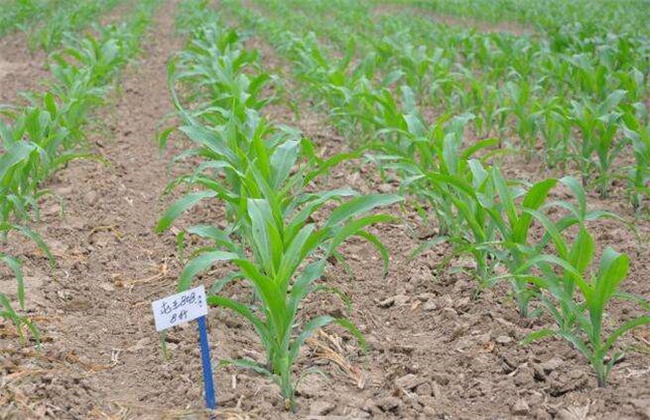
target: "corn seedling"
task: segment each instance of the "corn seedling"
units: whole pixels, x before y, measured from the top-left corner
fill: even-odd
[[[572,102],[571,120],[579,127],[582,135],[580,139],[574,139],[573,154],[580,168],[584,185],[588,185],[592,167],[597,169],[597,182],[601,197],[607,197],[611,176],[611,167],[614,161],[621,151],[625,142],[615,142],[622,114],[616,108],[627,92],[618,90],[608,96],[604,102],[597,106],[584,102]],[[591,160],[595,153],[597,160]]]
[[[3,12],[0,18],[0,37],[13,30],[20,28],[27,29],[37,22],[41,19],[52,13],[58,2],[54,2],[42,0],[17,0],[5,2],[1,4]]]
[[[643,315],[626,321],[609,329],[605,324],[607,306],[615,297],[638,302],[646,311],[650,311],[650,305],[643,299],[619,291],[619,284],[627,277],[629,269],[629,258],[608,247],[604,252],[597,270],[590,275],[587,269],[594,256],[594,246],[593,239],[583,228],[568,255],[569,260],[547,255],[537,256],[528,262],[528,266],[538,265],[544,274],[538,277],[527,277],[526,279],[544,289],[546,293],[542,300],[546,309],[554,318],[558,328],[555,330],[545,329],[535,332],[525,339],[526,343],[556,334],[566,340],[585,356],[593,368],[596,375],[599,387],[605,387],[612,368],[623,356],[623,352],[614,350],[616,342],[623,334],[637,327],[650,324],[650,315]],[[552,266],[558,267],[566,272],[564,276],[558,276]]]
[[[631,141],[635,160],[635,165],[628,169],[628,179],[630,194],[630,199],[635,210],[639,210],[643,208],[645,202],[650,196],[650,128],[643,126],[639,119],[631,117],[626,119],[625,136]]]
[[[346,157],[342,155],[323,162],[315,156],[311,143],[292,130],[275,128],[256,112],[265,102],[259,98],[260,91],[242,71],[253,63],[245,60],[240,67],[232,65],[234,57],[249,57],[233,32],[220,29],[206,12],[205,27],[195,30],[188,47],[170,67],[170,85],[175,104],[184,123],[179,129],[198,146],[183,155],[203,157],[203,163],[191,174],[173,182],[171,187],[184,183],[203,189],[187,195],[173,204],[159,222],[157,230],[164,231],[185,211],[202,200],[216,198],[226,202],[228,227],[223,229],[207,225],[194,226],[186,230],[213,244],[198,250],[188,262],[179,280],[180,290],[189,287],[194,277],[218,262],[229,262],[237,269],[213,284],[208,303],[234,310],[251,323],[260,337],[266,352],[266,364],[248,360],[232,360],[225,363],[251,369],[270,378],[279,385],[287,410],[295,407],[295,381],[293,371],[301,345],[317,330],[335,321],[357,336],[358,332],[349,321],[322,315],[300,323],[299,310],[301,305],[313,292],[332,290],[316,283],[322,276],[330,257],[343,258],[338,249],[349,237],[358,236],[376,246],[388,265],[388,254],[378,238],[366,230],[372,224],[394,220],[390,216],[369,214],[373,209],[400,201],[400,197],[379,195],[361,196],[348,189],[308,193],[308,187],[326,170]],[[202,90],[206,98],[204,107],[191,112],[182,106],[175,85],[180,82],[201,87],[216,87]],[[261,305],[255,307],[223,296],[224,287],[235,281],[242,281],[251,287]],[[337,206],[323,219],[322,212],[333,205]],[[206,3],[194,2],[195,7],[206,7]],[[170,132],[165,132],[162,137],[164,143]],[[207,71],[192,71],[200,67]]]
[[[111,10],[117,6],[121,0],[84,0],[67,4],[62,4],[38,27],[30,31],[28,35],[28,41],[32,49],[40,48],[46,51],[50,51],[58,47],[61,43],[65,36],[86,26],[97,18],[102,13]]]

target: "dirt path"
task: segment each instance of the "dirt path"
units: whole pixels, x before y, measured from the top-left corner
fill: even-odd
[[[174,290],[175,276],[173,262],[167,267],[166,258],[174,252],[173,243],[154,236],[153,227],[164,206],[159,199],[167,182],[166,161],[159,156],[154,140],[158,123],[171,109],[166,84],[166,60],[181,44],[174,34],[175,1],[171,0],[160,8],[152,25],[152,33],[143,43],[145,50],[140,61],[124,75],[123,92],[113,105],[101,110],[99,117],[105,124],[104,129],[90,137],[100,152],[111,164],[103,165],[87,161],[74,163],[57,175],[50,186],[65,204],[64,217],[58,215],[59,207],[54,201],[47,203],[41,231],[57,258],[58,269],[51,274],[34,251],[26,251],[28,309],[35,315],[43,334],[44,346],[42,354],[36,354],[29,345],[16,352],[12,352],[18,341],[1,343],[0,366],[14,365],[6,388],[15,408],[24,415],[85,418],[90,414],[136,412],[141,402],[158,409],[167,406],[164,396],[152,404],[165,387],[166,378],[159,345],[150,314],[150,301]],[[42,75],[27,76],[23,73],[17,73],[5,81],[13,88],[23,89],[34,78],[41,79]],[[15,51],[10,58],[14,62],[25,61],[25,55]],[[43,58],[35,55],[28,64],[34,68]],[[178,401],[173,401],[171,407],[184,406]]]
[[[83,171],[88,174],[77,192],[83,197],[81,207],[68,212],[82,214],[91,229],[87,237],[89,253],[85,272],[81,271],[78,281],[89,287],[91,292],[88,296],[90,313],[82,311],[68,320],[75,338],[87,338],[82,346],[87,359],[95,363],[113,366],[92,377],[92,384],[98,391],[99,410],[110,412],[115,408],[106,405],[109,401],[127,408],[142,401],[149,401],[149,395],[157,389],[150,384],[151,372],[147,372],[148,358],[161,359],[158,343],[150,323],[150,300],[174,289],[175,279],[166,273],[166,259],[173,248],[165,248],[163,241],[153,235],[153,228],[165,205],[159,201],[167,182],[165,161],[159,155],[154,141],[159,122],[172,109],[166,85],[166,65],[168,56],[181,46],[174,33],[175,0],[165,2],[152,23],[152,33],[145,43],[143,59],[134,65],[125,76],[122,86],[124,92],[113,108],[108,108],[105,113],[114,139],[100,139],[103,155],[111,161],[113,167],[94,166],[94,171]],[[94,325],[88,325],[84,320],[92,320]],[[75,177],[73,173],[64,186]]]
[[[28,90],[37,90],[41,85],[42,81],[49,79],[50,75],[45,66],[47,58],[47,54],[41,50],[35,51],[29,51],[28,44],[25,33],[20,32],[15,32],[0,38],[0,104],[14,103],[18,97],[18,93]]]

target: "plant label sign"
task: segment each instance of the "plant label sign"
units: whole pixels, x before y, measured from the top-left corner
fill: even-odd
[[[158,331],[162,331],[171,327],[186,323],[207,315],[208,311],[208,306],[206,300],[205,288],[202,284],[201,286],[154,301],[152,304],[156,329]]]
[[[203,368],[203,374],[205,393],[206,407],[212,410],[216,409],[216,396],[213,379],[213,375],[206,321],[208,310],[205,289],[203,285],[153,302],[152,307],[154,315],[156,330],[160,332],[169,328],[195,320],[197,321],[199,333],[199,343]]]

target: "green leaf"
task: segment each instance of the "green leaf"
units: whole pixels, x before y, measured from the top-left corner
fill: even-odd
[[[299,141],[287,141],[281,145],[276,149],[271,157],[272,176],[271,185],[274,189],[279,189],[288,177],[297,160],[299,151]]]
[[[594,256],[595,245],[593,237],[589,233],[582,225],[579,232],[569,253],[569,261],[576,269],[580,273],[584,274],[586,270],[592,261]]]
[[[252,312],[247,306],[228,298],[216,295],[209,295],[207,299],[208,304],[214,306],[219,306],[233,310],[238,313],[250,322],[253,326],[262,340],[265,347],[270,346],[274,337],[271,337],[263,321]]]
[[[556,334],[556,332],[550,329],[543,329],[531,333],[529,334],[523,339],[520,342],[521,345],[527,345],[534,341],[535,341],[546,338],[552,336]]]
[[[335,210],[331,214],[327,220],[326,227],[331,227],[378,207],[391,205],[392,204],[403,201],[402,197],[395,195],[373,194],[353,198],[347,202],[341,205]]]
[[[194,277],[207,269],[215,263],[221,261],[231,261],[239,258],[239,256],[230,252],[216,251],[202,253],[189,261],[179,278],[178,287],[179,292],[190,288]]]
[[[268,378],[273,379],[274,374],[264,367],[265,366],[255,361],[244,359],[224,359],[219,362],[219,367],[227,366],[231,365],[237,367],[251,370]]]
[[[545,202],[551,189],[557,184],[557,179],[546,179],[546,180],[536,183],[527,193],[522,203],[522,206],[529,209],[536,210],[540,208]],[[517,223],[514,227],[513,232],[514,242],[521,243],[525,243],[528,234],[528,230],[532,221],[533,217],[530,213],[523,213]]]
[[[21,262],[16,258],[10,256],[0,252],[0,262],[4,262],[12,271],[16,279],[18,288],[18,297],[19,303],[22,309],[24,309],[24,301],[25,297],[24,284],[24,280],[22,270]]]
[[[332,254],[343,242],[352,236],[360,235],[367,226],[379,223],[388,223],[397,220],[394,216],[380,214],[378,215],[372,215],[363,217],[347,223],[343,227],[338,229],[330,242],[328,254]]]
[[[335,321],[335,318],[327,315],[323,316],[320,316],[312,319],[304,326],[302,331],[298,337],[294,340],[290,347],[290,351],[289,360],[291,365],[296,360],[300,348],[308,338],[312,336],[317,330]]]
[[[274,275],[278,267],[276,264],[283,250],[283,242],[280,233],[277,228],[268,201],[264,199],[248,199],[248,214],[251,220],[252,238],[251,238],[260,259],[259,261],[267,275]]]
[[[614,330],[607,339],[603,347],[603,351],[608,351],[622,335],[635,328],[645,325],[650,325],[650,316],[646,315],[628,321]]]
[[[378,250],[382,257],[383,263],[383,277],[386,278],[388,274],[389,270],[390,262],[390,258],[389,253],[386,247],[380,239],[376,236],[365,231],[358,231],[357,235],[372,244]]]
[[[228,284],[236,280],[245,278],[241,272],[230,272],[226,277],[215,282],[210,288],[209,293],[212,294],[217,294]]]
[[[295,313],[298,306],[302,301],[312,290],[312,284],[321,277],[324,271],[326,262],[325,258],[320,260],[316,261],[309,264],[303,269],[301,274],[294,283],[289,296],[289,306],[292,313]]]
[[[190,193],[178,200],[171,206],[168,209],[158,223],[155,229],[156,233],[160,233],[168,229],[171,225],[181,214],[195,205],[205,198],[214,198],[217,193],[210,191],[202,191],[200,192]]]
[[[23,225],[12,225],[11,227],[18,232],[35,243],[39,249],[43,252],[48,259],[50,263],[50,267],[54,269],[55,261],[53,256],[51,253],[49,248],[42,238],[39,234],[28,227]]]

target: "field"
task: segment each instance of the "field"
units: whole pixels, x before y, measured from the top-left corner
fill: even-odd
[[[646,0],[137,0],[0,0],[0,419],[81,418],[113,419],[160,418],[306,419],[415,418],[650,419],[650,2]],[[218,404],[216,412],[206,411],[196,322],[156,333],[151,301],[203,284],[208,292],[208,326]]]

